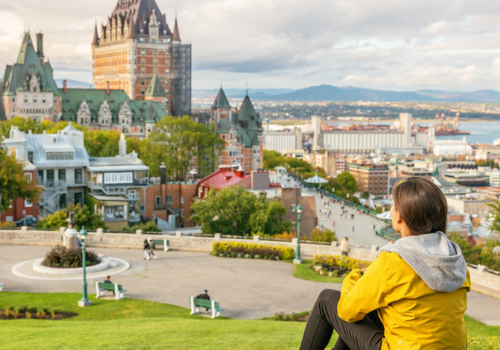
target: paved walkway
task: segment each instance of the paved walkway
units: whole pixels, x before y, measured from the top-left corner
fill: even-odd
[[[319,226],[336,232],[336,235],[339,242],[345,237],[348,237],[350,245],[355,245],[369,247],[376,245],[380,247],[388,243],[387,240],[376,235],[373,228],[375,225],[376,230],[380,230],[384,225],[382,221],[366,214],[361,215],[354,209],[348,206],[344,206],[347,211],[347,219],[345,215],[341,218],[342,209],[343,204],[335,203],[330,203],[327,209],[324,204],[330,198],[325,196],[322,200],[320,195],[315,191],[311,189],[307,189],[303,187],[302,190],[305,195],[315,196],[318,221]],[[277,180],[285,187],[294,187],[301,184],[291,178],[288,183],[288,176],[283,176],[280,181],[277,177],[273,177],[273,180]],[[319,210],[331,210],[332,214],[330,216],[321,214]],[[351,214],[355,214],[354,219],[351,219]],[[335,220],[335,226],[333,223]]]
[[[131,264],[131,269],[112,277],[113,281],[122,284],[127,291],[126,297],[143,299],[189,307],[189,297],[201,293],[203,289],[208,289],[212,298],[220,302],[225,309],[224,316],[241,319],[253,319],[270,316],[278,312],[297,312],[311,309],[319,293],[325,288],[340,289],[341,285],[306,281],[292,276],[294,268],[292,264],[274,261],[218,258],[205,253],[177,252],[157,252],[158,259],[147,262],[142,259],[142,250],[94,249],[98,253],[126,260]],[[44,256],[51,249],[47,247],[17,246],[0,246],[0,282],[5,283],[5,291],[42,292],[81,292],[81,282],[73,280],[67,281],[42,281],[25,279],[11,274],[12,267],[20,262]],[[471,292],[469,296],[469,306],[467,314],[474,318],[489,324],[500,324],[500,300],[482,294]],[[94,294],[93,280],[89,280],[89,293]]]

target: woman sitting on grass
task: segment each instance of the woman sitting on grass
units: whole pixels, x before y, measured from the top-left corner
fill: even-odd
[[[394,204],[391,210],[392,227],[401,234],[402,238],[381,248],[378,258],[365,270],[354,269],[344,280],[341,292],[327,289],[320,293],[307,324],[300,349],[311,349],[324,350],[331,338],[333,329],[340,335],[333,350],[346,349],[400,350],[407,349],[466,349],[466,332],[464,316],[467,306],[467,293],[471,288],[470,276],[460,249],[456,243],[449,241],[445,235],[448,211],[446,199],[440,189],[431,182],[422,178],[410,178],[395,187],[393,193]]]

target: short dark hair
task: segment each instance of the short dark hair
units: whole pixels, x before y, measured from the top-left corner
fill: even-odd
[[[423,178],[411,177],[400,183],[393,188],[393,197],[395,209],[398,210],[402,218],[408,227],[412,235],[421,235],[440,231],[446,233],[448,208],[447,201],[442,191],[434,184],[430,181]]]

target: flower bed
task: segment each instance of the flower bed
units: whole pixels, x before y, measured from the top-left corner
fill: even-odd
[[[43,266],[55,268],[81,268],[83,264],[82,249],[67,249],[62,246],[57,246],[47,253],[45,258],[42,263]],[[98,264],[101,262],[97,254],[92,251],[86,250],[86,266],[93,266]]]
[[[69,312],[61,312],[47,309],[43,308],[39,308],[22,306],[23,307],[12,308],[14,307],[8,307],[4,309],[0,309],[0,320],[30,319],[60,320],[73,317],[78,316],[78,314]]]
[[[275,245],[254,244],[235,242],[214,242],[213,247],[212,254],[220,257],[243,258],[263,259],[276,260],[292,259],[294,255],[294,251],[293,248]]]
[[[340,276],[345,275],[354,269],[362,269],[369,266],[371,262],[356,259],[348,257],[335,255],[327,255],[315,254],[313,261],[313,266],[311,267],[314,271],[323,276],[339,277]]]

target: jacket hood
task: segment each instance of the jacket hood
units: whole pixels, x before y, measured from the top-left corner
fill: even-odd
[[[394,243],[389,243],[381,248],[379,254],[382,252],[392,252],[398,254],[422,279],[430,289],[440,292],[453,292],[461,287],[465,281],[467,276],[467,269],[465,260],[459,247],[456,243],[449,241],[444,232],[437,232],[416,236],[411,236],[400,239]]]

